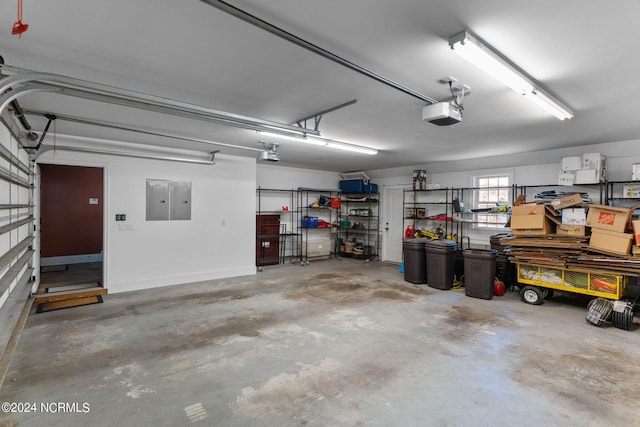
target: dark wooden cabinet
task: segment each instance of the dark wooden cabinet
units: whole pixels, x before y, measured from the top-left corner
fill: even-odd
[[[279,246],[280,236],[280,215],[264,214],[256,215],[256,265],[261,266],[279,264],[280,258],[280,250]]]

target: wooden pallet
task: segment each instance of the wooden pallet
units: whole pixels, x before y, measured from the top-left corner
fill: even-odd
[[[102,295],[107,295],[107,290],[98,286],[92,286],[79,289],[66,290],[62,291],[57,291],[35,294],[35,298],[36,312],[39,313],[66,308],[74,307],[91,304],[103,303]]]

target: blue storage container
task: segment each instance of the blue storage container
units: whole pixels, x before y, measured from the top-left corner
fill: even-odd
[[[301,224],[302,228],[318,228],[318,217],[310,216],[306,216],[302,218],[302,222]]]
[[[365,185],[363,179],[349,179],[345,180],[340,180],[340,188],[343,193],[361,193],[365,192]]]
[[[376,193],[378,192],[378,188],[377,184],[371,183],[370,183],[366,185],[365,188],[364,192],[369,193]]]
[[[350,179],[346,180],[340,180],[340,188],[343,193],[378,193],[378,188],[377,184],[369,183],[365,184],[364,179]]]

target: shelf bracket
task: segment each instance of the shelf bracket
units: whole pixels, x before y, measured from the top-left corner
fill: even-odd
[[[331,108],[327,109],[306,117],[297,120],[294,124],[304,129],[307,129],[307,121],[314,119],[314,130],[319,131],[320,122],[324,114],[326,114],[346,107],[354,104],[357,102],[357,98],[353,100],[349,101]]]

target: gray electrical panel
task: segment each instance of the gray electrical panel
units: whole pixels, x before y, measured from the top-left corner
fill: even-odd
[[[191,220],[191,182],[187,182],[153,179],[146,179],[146,221],[153,221],[180,220]]]
[[[146,184],[146,221],[170,220],[170,181],[166,180],[147,179]]]
[[[191,220],[191,182],[182,182],[172,181],[170,185],[171,206],[170,211],[170,220]]]

